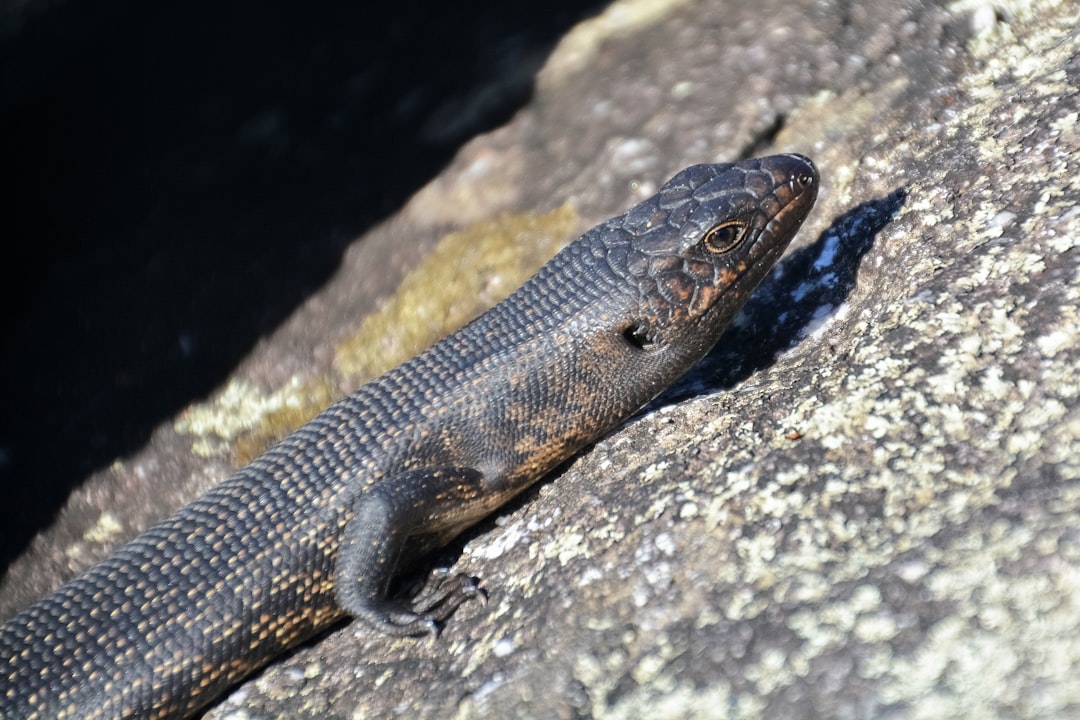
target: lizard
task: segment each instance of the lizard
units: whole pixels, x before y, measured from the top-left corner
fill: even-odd
[[[820,178],[809,158],[788,153],[738,162],[694,165],[679,172],[651,197],[571,242],[510,297],[422,353],[340,400],[213,489],[123,546],[111,556],[0,626],[0,716],[5,720],[80,718],[187,718],[281,653],[348,616],[393,636],[433,634],[461,603],[482,595],[474,578],[436,572],[412,598],[391,592],[392,584],[420,556],[441,547],[621,423],[665,389],[707,353],[790,243],[815,202]]]

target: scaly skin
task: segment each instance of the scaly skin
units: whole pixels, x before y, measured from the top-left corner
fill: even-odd
[[[443,576],[406,605],[387,598],[387,587],[411,558],[444,544],[624,420],[705,355],[789,243],[814,203],[818,181],[813,164],[799,155],[781,155],[733,164],[699,165],[682,170],[653,197],[574,241],[508,299],[435,346],[337,403],[206,495],[139,536],[111,557],[8,621],[0,630],[0,718],[186,718],[278,654],[348,614],[391,634],[424,634],[477,591],[471,580]]]

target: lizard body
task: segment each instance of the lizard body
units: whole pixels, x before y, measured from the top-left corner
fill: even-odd
[[[387,597],[391,582],[414,556],[441,546],[621,422],[677,379],[710,349],[788,244],[816,200],[816,168],[802,155],[780,155],[733,164],[697,165],[681,171],[653,197],[581,236],[505,301],[428,350],[336,403],[219,486],[123,546],[114,555],[11,619],[0,628],[0,717],[9,720],[39,718],[187,718],[270,659],[347,615],[394,634],[424,634],[477,591],[471,580],[446,575],[407,603]]]

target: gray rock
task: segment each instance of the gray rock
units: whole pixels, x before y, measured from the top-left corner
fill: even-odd
[[[1063,717],[1080,715],[1080,401],[1075,369],[1080,361],[1080,188],[1079,173],[1080,9],[1068,3],[828,4],[808,2],[655,3],[621,2],[572,31],[548,61],[531,104],[503,127],[468,144],[449,168],[389,223],[357,242],[343,270],[238,371],[273,388],[303,369],[297,340],[317,315],[345,320],[365,279],[365,257],[401,237],[510,210],[548,209],[570,201],[589,222],[615,214],[685,165],[790,149],[813,156],[823,176],[818,205],[791,251],[709,358],[679,385],[448,554],[454,570],[479,577],[490,601],[460,609],[438,640],[388,639],[347,624],[268,668],[207,714],[211,718],[332,717],[724,718]],[[165,427],[145,454],[117,466],[71,502],[92,504],[98,488],[137,488],[146,474],[176,466],[176,503],[227,472],[223,459],[194,467],[187,438]],[[325,359],[343,330],[335,329],[315,353]]]

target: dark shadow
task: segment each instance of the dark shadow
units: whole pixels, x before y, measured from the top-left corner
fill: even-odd
[[[672,404],[693,395],[730,388],[773,363],[777,354],[798,342],[815,322],[821,321],[845,301],[855,286],[858,267],[864,255],[872,246],[878,233],[893,219],[906,200],[906,191],[901,187],[884,198],[863,203],[837,218],[813,244],[792,252],[781,261],[780,272],[774,271],[762,282],[740,314],[707,357],[670,389],[655,400],[653,406]]]
[[[503,123],[530,98],[534,74],[566,30],[603,4],[578,0],[513,3],[353,2],[310,6],[239,2],[146,3],[120,0],[31,4],[0,31],[0,150],[8,195],[0,219],[0,235],[5,239],[0,330],[0,571],[48,521],[86,475],[142,447],[155,425],[220,384],[260,337],[270,332],[333,274],[349,241],[394,210],[442,168],[466,139]]]

